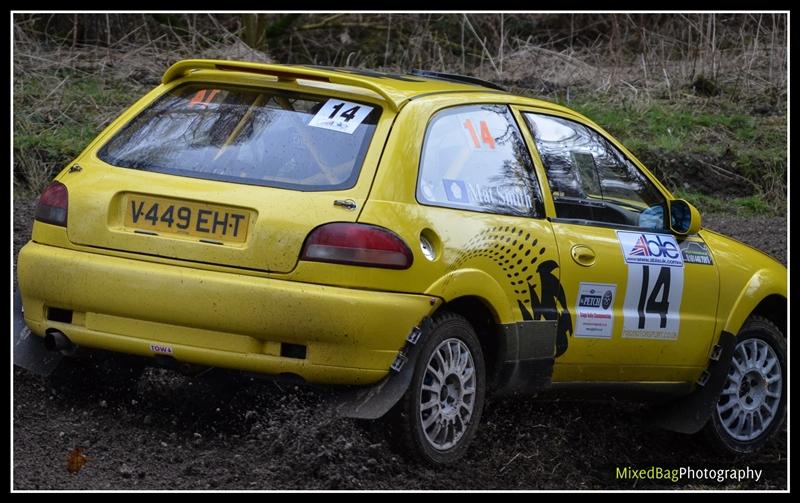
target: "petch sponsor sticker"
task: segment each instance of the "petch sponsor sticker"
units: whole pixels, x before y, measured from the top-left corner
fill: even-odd
[[[681,252],[675,238],[671,235],[637,232],[617,231],[618,239],[620,243],[625,261],[629,264],[637,264],[676,267],[683,267],[683,260]]]
[[[309,126],[321,128],[352,134],[373,109],[373,107],[361,104],[335,99],[329,99],[319,111],[314,116],[308,124]]]
[[[613,312],[616,295],[616,284],[589,283],[580,282],[575,312],[577,321],[574,336],[590,338],[611,338],[613,327]]]

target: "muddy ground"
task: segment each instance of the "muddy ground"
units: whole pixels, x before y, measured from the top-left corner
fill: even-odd
[[[388,446],[376,428],[327,414],[317,391],[269,382],[250,382],[230,387],[224,398],[210,392],[208,385],[164,370],[149,369],[133,391],[121,392],[101,385],[79,390],[51,387],[45,380],[14,367],[13,488],[21,489],[536,489],[671,488],[786,489],[786,429],[757,455],[731,462],[711,452],[699,438],[656,429],[649,424],[646,407],[621,401],[574,401],[558,397],[490,402],[472,449],[459,466],[433,470],[409,461]],[[704,224],[769,252],[786,263],[786,218],[745,218],[728,215],[706,215]],[[755,467],[764,470],[761,481],[727,482],[614,480],[616,466],[677,468]],[[14,233],[15,255],[30,235],[33,202],[18,200],[15,204]],[[88,457],[81,470],[74,474],[66,470],[69,453],[77,447]]]

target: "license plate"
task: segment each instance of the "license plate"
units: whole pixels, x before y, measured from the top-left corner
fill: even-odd
[[[222,206],[135,195],[129,195],[124,198],[124,224],[127,228],[160,234],[170,234],[214,241],[223,241],[240,243],[246,240],[250,217],[250,212]]]

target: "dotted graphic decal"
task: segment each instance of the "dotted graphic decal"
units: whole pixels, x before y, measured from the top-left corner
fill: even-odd
[[[559,267],[556,261],[541,259],[546,250],[530,232],[511,226],[496,226],[484,229],[468,241],[459,255],[448,270],[454,270],[462,267],[470,261],[482,258],[489,259],[501,269],[517,297],[517,301],[523,320],[545,320],[558,322],[556,357],[566,351],[568,343],[568,335],[572,337],[573,329],[564,291],[554,271]]]

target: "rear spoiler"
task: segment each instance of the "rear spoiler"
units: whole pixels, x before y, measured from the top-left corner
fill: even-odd
[[[276,77],[280,80],[295,80],[300,79],[318,81],[364,88],[376,93],[386,101],[395,112],[408,97],[400,94],[394,96],[385,89],[371,81],[356,75],[352,75],[341,72],[312,68],[272,64],[215,60],[182,60],[172,65],[164,74],[161,82],[165,84],[180,78],[194,71],[205,70],[232,71],[267,75]]]

